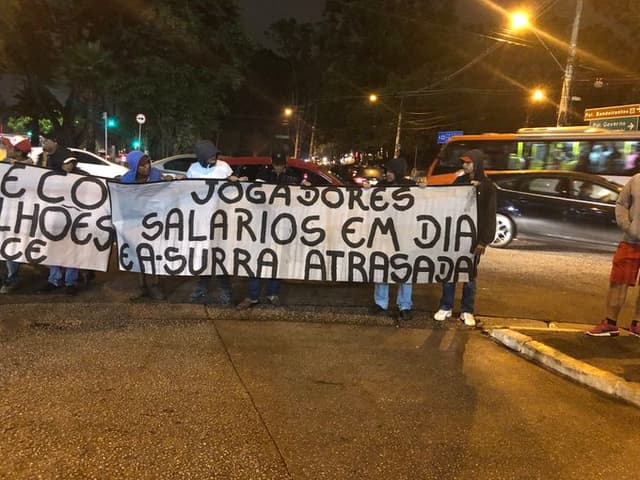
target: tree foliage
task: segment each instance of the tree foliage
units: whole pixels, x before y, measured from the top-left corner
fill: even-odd
[[[121,143],[132,138],[136,129],[135,114],[143,111],[149,120],[145,127],[145,145],[162,154],[177,148],[189,148],[196,137],[209,135],[224,112],[226,99],[242,80],[245,58],[250,48],[239,23],[237,8],[233,0],[193,0],[189,1],[163,0],[122,2],[114,0],[99,2],[91,0],[8,0],[10,14],[1,18],[3,68],[24,79],[16,110],[37,118],[49,118],[69,143],[93,146],[103,110],[121,117]]]

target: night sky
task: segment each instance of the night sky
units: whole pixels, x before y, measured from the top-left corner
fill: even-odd
[[[293,17],[300,21],[312,21],[320,19],[325,5],[325,0],[238,0],[242,16],[249,32],[259,41],[264,40],[263,32],[274,22],[279,19]]]

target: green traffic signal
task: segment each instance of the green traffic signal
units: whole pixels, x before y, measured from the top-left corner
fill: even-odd
[[[140,141],[136,139],[137,140],[133,140],[131,146],[132,144],[132,148],[137,149],[141,148],[140,147]]]
[[[112,128],[117,126],[117,122],[115,118],[109,118],[107,121],[107,126],[108,128]]]

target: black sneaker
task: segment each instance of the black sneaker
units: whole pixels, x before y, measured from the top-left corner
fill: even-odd
[[[388,314],[388,311],[377,304],[375,304],[369,308],[369,314],[373,316],[383,316]]]
[[[400,310],[398,313],[398,319],[403,321],[407,321],[411,320],[412,316],[412,311],[408,309],[406,310]]]
[[[48,282],[45,286],[37,290],[36,293],[41,294],[48,294],[57,292],[60,288],[58,286]]]

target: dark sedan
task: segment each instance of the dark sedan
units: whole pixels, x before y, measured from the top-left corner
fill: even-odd
[[[539,171],[513,171],[506,173],[491,173],[490,177],[497,187],[497,229],[493,247],[506,247],[516,238],[524,238],[556,243],[573,242],[586,247],[604,247],[608,249],[616,246],[622,235],[616,224],[615,217],[615,204],[622,187],[599,176],[576,172],[539,170]]]

